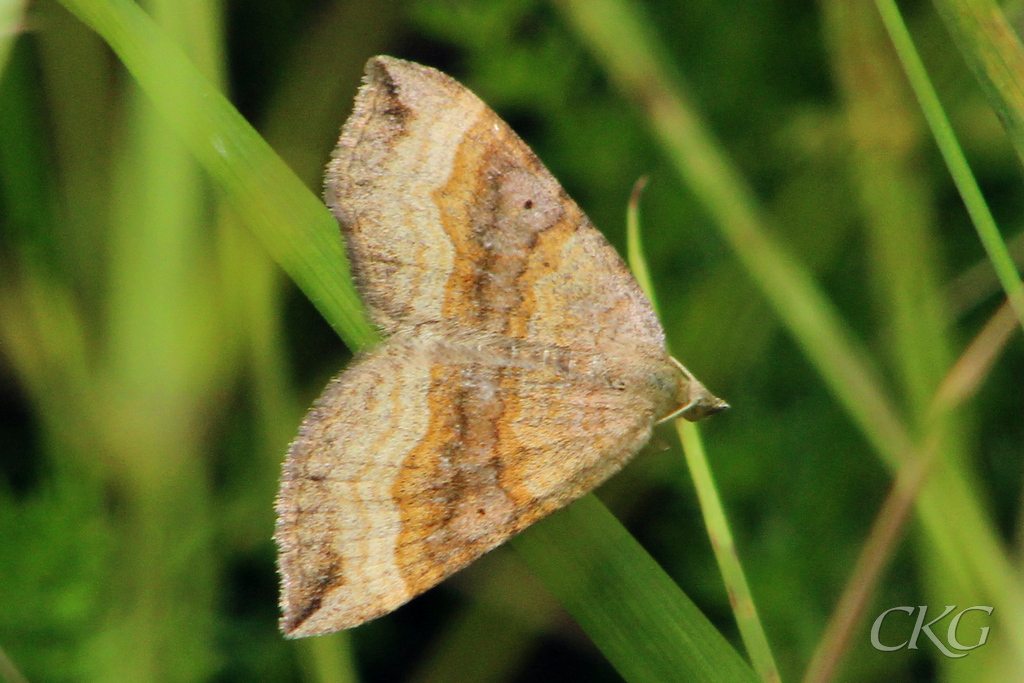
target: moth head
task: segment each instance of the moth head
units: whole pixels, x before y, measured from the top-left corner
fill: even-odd
[[[687,368],[674,358],[669,358],[680,374],[677,395],[677,408],[668,415],[660,419],[659,422],[667,421],[680,416],[692,422],[698,421],[708,416],[729,408],[728,404],[723,400],[715,396],[698,380],[690,372]]]

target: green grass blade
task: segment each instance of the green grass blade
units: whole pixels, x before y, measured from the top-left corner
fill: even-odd
[[[284,268],[351,348],[358,348],[371,342],[375,336],[350,279],[337,224],[325,207],[301,182],[223,96],[212,86],[138,6],[127,0],[64,0],[64,5],[108,42],[166,120],[209,174],[223,187],[239,216],[256,235],[274,259]]]
[[[682,418],[676,418],[675,424],[698,496],[702,512],[715,555],[745,647],[761,680],[767,683],[778,683],[781,679],[776,663],[734,543],[733,537],[711,471],[697,425],[689,422]]]
[[[1024,328],[1024,287],[1009,250],[1001,235],[952,129],[894,0],[876,0],[877,6],[938,145],[996,273],[1019,320]],[[985,90],[1002,119],[1020,155],[1024,152],[1024,95],[1020,75],[1024,70],[1024,54],[1017,55],[1020,46],[1009,27],[995,39],[978,23],[956,19],[954,33],[963,52],[966,44],[972,47],[967,59],[990,87]],[[999,57],[1004,56],[1018,66],[1015,78],[1007,80],[1003,71],[1005,64]],[[1002,12],[992,3],[989,27],[997,25]],[[977,6],[991,3],[946,3],[939,1],[938,6],[959,5],[976,10]],[[947,10],[948,15],[960,14]]]
[[[1024,161],[1024,80],[1020,77],[1024,70],[1024,49],[1013,26],[1008,21],[998,3],[991,0],[934,0],[934,4],[967,64],[978,80],[986,98],[1002,122],[1019,157]]]
[[[712,476],[698,426],[682,418],[676,418],[675,424],[685,455],[687,464],[697,492],[702,513],[741,636],[761,681],[780,681],[780,676],[736,549],[720,497]],[[643,291],[657,308],[654,290],[646,260],[643,254],[640,228],[639,199],[647,178],[640,178],[634,186],[627,211],[627,261]]]
[[[605,507],[591,494],[540,522],[512,541],[515,548],[580,624],[626,681],[633,683],[681,681],[707,682],[756,681],[753,671],[684,594]]]

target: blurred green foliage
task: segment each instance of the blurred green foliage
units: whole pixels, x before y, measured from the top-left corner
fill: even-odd
[[[292,644],[277,633],[272,505],[279,465],[301,414],[349,354],[314,309],[274,267],[99,39],[52,0],[39,0],[10,36],[0,87],[0,647],[30,681],[344,681],[356,671],[364,681],[618,680],[615,672],[507,548],[393,614],[353,632],[351,647],[344,637]],[[638,175],[652,177],[642,201],[644,244],[673,352],[734,409],[709,422],[704,432],[710,459],[771,645],[786,681],[802,675],[891,483],[891,474],[718,232],[692,189],[684,185],[637,103],[622,93],[560,7],[540,0],[495,0],[154,2],[145,7],[225,91],[304,182],[315,188],[368,56],[387,53],[439,67],[472,88],[522,135],[615,246],[623,252],[625,203]],[[671,71],[688,85],[692,100],[758,199],[774,235],[814,277],[863,345],[915,435],[940,380],[1002,300],[974,231],[904,82],[876,19],[841,2],[645,2]],[[667,430],[599,495],[720,630],[738,642],[724,590],[674,438]],[[1018,329],[974,398],[951,419],[944,455],[961,467],[1019,572],[1024,549],[1022,376],[1024,352]],[[998,223],[1022,255],[1020,163],[930,6],[910,3],[908,21]],[[1009,651],[994,624],[991,643],[961,660],[946,660],[933,648],[878,653],[859,630],[841,680],[1007,680]],[[868,608],[869,619],[892,605],[957,605],[987,596],[955,583],[957,574],[914,521]]]

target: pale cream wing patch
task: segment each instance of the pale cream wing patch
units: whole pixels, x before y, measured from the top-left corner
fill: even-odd
[[[364,82],[356,96],[353,113],[345,124],[325,176],[324,199],[340,223],[356,283],[373,321],[389,334],[402,323],[440,320],[445,288],[458,255],[444,229],[434,195],[451,174],[459,140],[485,105],[453,80],[431,69],[434,78],[421,76],[422,67],[388,57],[376,57],[367,62]]]
[[[416,357],[414,348],[400,344],[389,344],[356,361],[330,383],[306,417],[286,458],[276,508],[278,517],[275,536],[279,549],[279,569],[282,581],[282,630],[294,637],[324,633],[355,625],[393,609],[410,598],[396,565],[395,540],[401,531],[401,517],[392,489],[408,453],[423,439],[430,419],[426,399],[430,383],[429,365]]]

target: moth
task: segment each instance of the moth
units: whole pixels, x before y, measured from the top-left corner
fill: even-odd
[[[541,518],[585,494],[616,472],[646,443],[656,422],[676,413],[694,421],[726,407],[666,352],[663,328],[624,262],[522,140],[472,92],[438,70],[382,55],[372,59],[326,173],[325,199],[340,224],[358,291],[385,340],[332,380],[305,418],[287,456],[276,506],[283,632],[290,638],[317,635],[352,627],[394,610]]]

